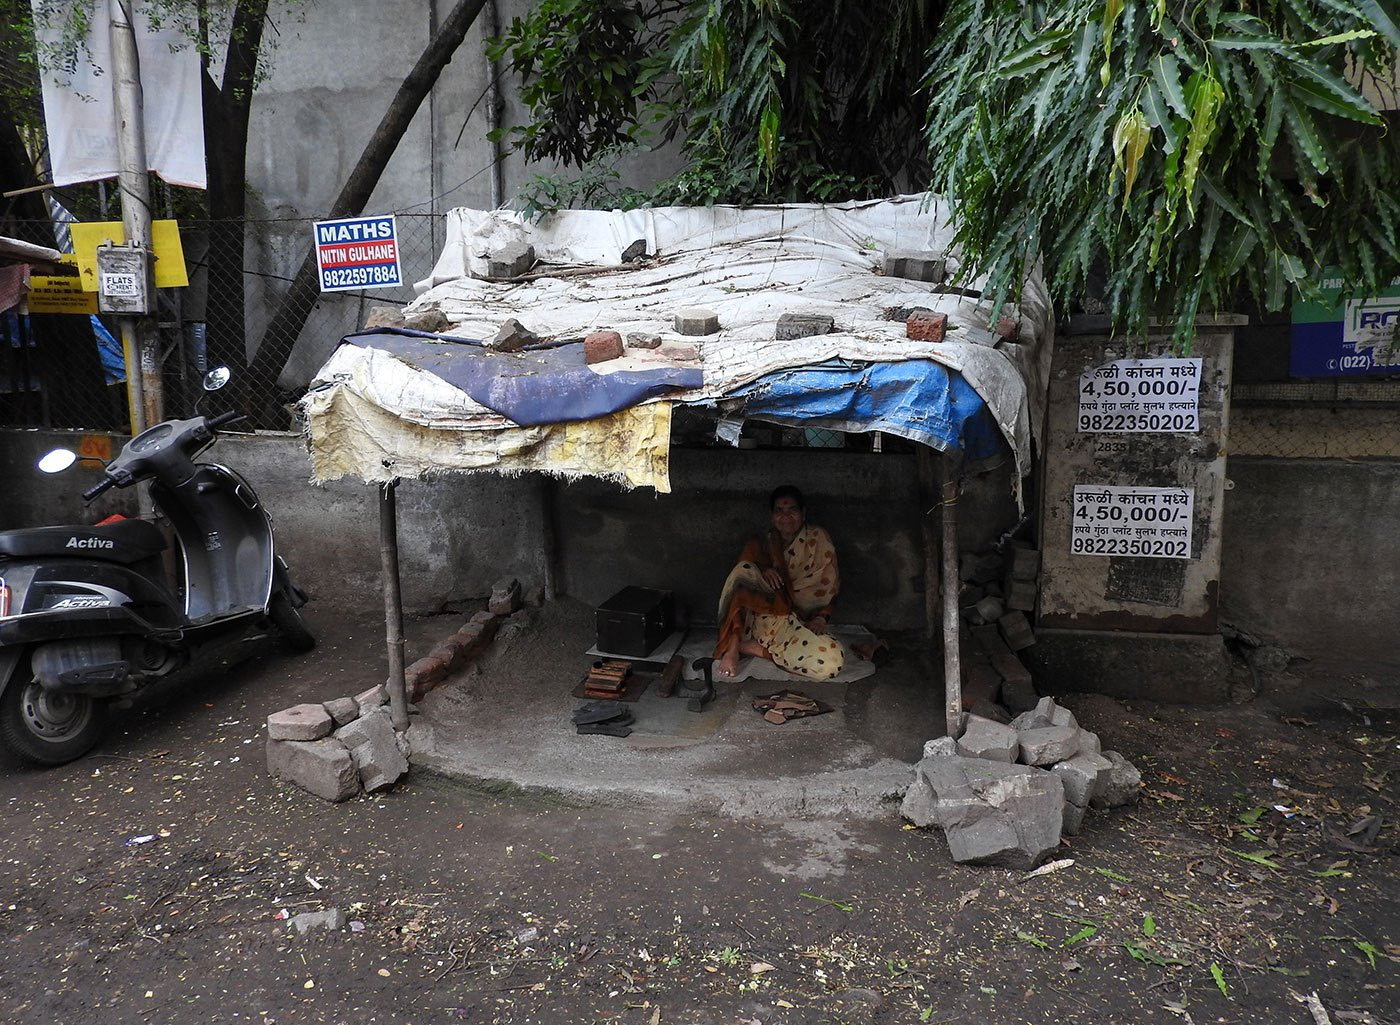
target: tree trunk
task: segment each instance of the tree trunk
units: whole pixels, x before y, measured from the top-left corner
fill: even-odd
[[[486,0],[458,0],[397,92],[327,215],[330,219],[357,215],[363,211],[387,164],[421,104],[461,44]],[[250,368],[250,378],[261,381],[275,381],[286,365],[298,337],[319,297],[315,253],[309,249],[290,287],[264,333]]]
[[[216,83],[206,65],[203,81],[205,143],[208,178],[207,200],[209,213],[208,266],[206,312],[209,366],[226,365],[234,372],[234,390],[229,397],[238,407],[249,383],[245,372],[247,357],[244,268],[246,197],[246,150],[254,77],[269,0],[240,0],[235,10],[229,38],[222,84]]]

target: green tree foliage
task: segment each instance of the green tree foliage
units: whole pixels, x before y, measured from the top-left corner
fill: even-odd
[[[559,177],[541,178],[531,194],[539,208],[567,205],[574,198],[627,204],[647,200],[689,204],[837,199],[887,194],[927,175],[922,142],[923,108],[916,95],[924,58],[943,7],[941,0],[872,3],[867,0],[541,0],[527,16],[513,21],[492,53],[520,78],[529,120],[508,133],[528,159],[555,161],[581,170],[564,185]],[[685,169],[646,194],[617,192],[612,167],[619,150],[662,143],[680,138]]]
[[[991,277],[989,291],[996,302],[1014,290],[1027,263],[1042,257],[1058,299],[1079,297],[1096,265],[1106,276],[1104,296],[1116,320],[1136,332],[1152,314],[1174,318],[1179,342],[1190,340],[1196,313],[1233,309],[1242,288],[1267,310],[1281,310],[1292,285],[1308,292],[1321,267],[1338,265],[1350,286],[1377,289],[1400,271],[1400,151],[1395,130],[1357,88],[1375,71],[1391,72],[1400,38],[1388,0],[1208,0],[1186,4],[1156,0],[956,0],[942,24],[925,85],[931,99],[927,135],[935,160],[932,189],[957,199],[958,240],[970,262]]]

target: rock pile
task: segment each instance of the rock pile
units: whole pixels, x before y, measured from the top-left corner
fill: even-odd
[[[1073,714],[1047,697],[1006,725],[974,714],[968,716],[963,735],[955,741],[947,736],[928,743],[903,802],[901,814],[916,825],[943,827],[954,861],[1029,870],[1057,848],[1062,835],[1077,835],[1089,808],[1102,809],[1137,802],[1141,780],[1138,770],[1116,751],[1101,751],[1098,735],[1079,727]]]
[[[270,773],[324,799],[339,802],[363,792],[373,793],[390,785],[408,770],[408,747],[406,739],[394,730],[387,707],[387,691],[381,684],[351,698],[341,698],[322,704],[303,704],[268,715],[267,761]]]

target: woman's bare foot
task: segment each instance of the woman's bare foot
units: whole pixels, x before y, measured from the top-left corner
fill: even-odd
[[[716,675],[727,678],[733,678],[737,672],[739,657],[737,650],[731,650],[716,662]]]

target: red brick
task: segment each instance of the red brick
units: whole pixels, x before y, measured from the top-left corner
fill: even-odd
[[[940,342],[944,340],[947,322],[947,315],[943,313],[921,313],[912,314],[906,322],[906,334],[909,339],[932,342]]]
[[[585,337],[584,344],[585,361],[588,365],[607,361],[621,357],[624,349],[622,337],[617,331],[603,330],[594,332]]]

